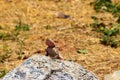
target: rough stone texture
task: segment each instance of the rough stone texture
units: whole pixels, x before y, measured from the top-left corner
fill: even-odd
[[[81,66],[73,62],[68,61],[64,61],[60,60],[52,59],[49,57],[48,57],[41,55],[35,55],[31,57],[26,60],[19,66],[13,70],[8,73],[8,74],[3,77],[3,80],[98,80],[93,73],[89,72],[86,70]]]
[[[105,75],[104,80],[120,80],[120,71],[116,71],[112,74],[109,74]]]

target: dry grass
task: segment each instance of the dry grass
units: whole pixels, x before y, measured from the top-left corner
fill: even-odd
[[[20,33],[18,37],[16,37],[20,40],[18,41],[8,40],[0,40],[0,54],[1,54],[7,50],[3,50],[3,46],[7,45],[7,49],[12,51],[7,59],[5,59],[4,63],[0,63],[0,70],[5,69],[9,70],[8,71],[12,69],[18,65],[26,58],[34,54],[34,52],[40,50],[43,55],[45,52],[46,45],[45,44],[45,39],[48,38],[52,38],[56,43],[65,59],[71,59],[85,67],[87,69],[94,72],[98,77],[102,80],[105,74],[108,74],[116,70],[120,70],[120,63],[119,65],[120,59],[119,55],[120,56],[119,52],[120,48],[112,48],[108,46],[104,46],[98,41],[100,40],[99,35],[97,32],[92,31],[92,29],[89,25],[94,21],[90,17],[94,15],[98,17],[104,18],[104,19],[103,23],[108,24],[115,21],[111,14],[105,12],[103,13],[96,13],[93,9],[93,8],[88,4],[94,0],[92,0],[86,1],[88,0],[74,0],[71,2],[66,2],[62,1],[60,2],[56,2],[52,0],[14,0],[11,2],[7,2],[7,0],[0,0],[0,6],[1,4],[0,11],[0,25],[1,25],[3,29],[0,29],[1,32],[10,33],[12,33],[14,27],[18,24],[20,20],[24,23],[30,25],[30,30],[28,31],[20,31]],[[72,19],[64,19],[56,18],[55,15],[56,12],[64,12],[74,18]],[[83,49],[87,50],[87,54],[79,54],[77,53],[77,49]],[[21,59],[18,58],[19,54],[16,54],[19,49],[21,49],[22,55]],[[47,29],[44,27],[48,25],[52,26],[51,27],[51,29]],[[19,41],[21,41],[25,44],[20,44]]]

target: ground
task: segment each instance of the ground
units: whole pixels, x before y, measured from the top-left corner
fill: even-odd
[[[120,59],[120,52],[119,54],[120,47],[114,48],[109,47],[111,46],[105,46],[101,44],[100,43],[100,34],[92,30],[92,29],[89,24],[93,23],[93,21],[90,16],[96,16],[104,19],[103,20],[103,21],[106,25],[110,23],[115,21],[115,19],[110,13],[106,12],[100,13],[96,13],[92,5],[91,7],[90,2],[92,2],[95,0],[88,0],[90,1],[84,0],[74,0],[70,2],[67,2],[63,0],[56,2],[58,1],[52,0],[1,0],[0,3],[1,7],[0,8],[0,26],[2,27],[0,30],[1,32],[8,33],[12,34],[15,27],[20,21],[25,24],[27,24],[31,27],[29,31],[20,31],[18,36],[13,36],[19,40],[0,40],[0,54],[7,53],[9,52],[5,58],[0,64],[0,70],[4,70],[4,69],[8,71],[12,69],[18,65],[25,59],[32,55],[34,55],[36,51],[42,52],[39,54],[45,54],[45,49],[46,47],[45,42],[46,38],[50,38],[54,40],[56,45],[59,49],[61,53],[66,60],[72,60],[78,63],[88,70],[93,71],[97,77],[101,80],[102,80],[105,74],[108,74],[120,69],[120,63],[119,65]],[[54,15],[58,12],[62,12],[68,15],[70,15],[71,18],[66,19],[58,18]],[[80,49],[81,50],[86,50],[86,54],[81,54],[76,51]]]

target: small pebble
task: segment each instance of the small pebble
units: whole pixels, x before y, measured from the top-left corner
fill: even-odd
[[[8,2],[12,2],[12,0],[5,0]]]
[[[65,0],[65,2],[71,2],[73,0]]]
[[[65,14],[62,12],[57,12],[56,15],[57,18],[70,18],[70,16]]]

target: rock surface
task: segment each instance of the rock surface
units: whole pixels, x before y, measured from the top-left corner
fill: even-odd
[[[112,74],[109,74],[105,75],[104,80],[120,80],[120,71],[116,71]]]
[[[2,80],[98,80],[92,72],[89,72],[86,70],[81,66],[80,65],[73,62],[68,61],[64,61],[55,59],[50,59],[52,58],[41,55],[35,55],[31,57],[26,60],[20,65],[16,68],[8,73],[8,74],[4,76]]]

